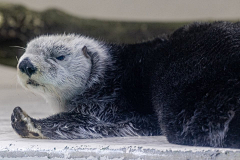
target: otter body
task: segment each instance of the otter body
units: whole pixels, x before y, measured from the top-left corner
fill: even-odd
[[[229,147],[240,148],[239,106],[240,88],[239,82],[240,60],[240,23],[214,22],[216,23],[197,23],[182,27],[167,37],[163,37],[142,43],[126,45],[109,44],[81,36],[73,35],[64,35],[42,36],[31,41],[28,45],[25,53],[18,62],[18,74],[19,80],[23,87],[44,97],[51,105],[59,107],[60,113],[47,118],[37,120],[28,116],[19,106],[15,108],[12,115],[12,125],[16,132],[23,137],[62,139],[95,138],[118,136],[143,136],[164,134],[171,143],[190,145],[220,147]]]

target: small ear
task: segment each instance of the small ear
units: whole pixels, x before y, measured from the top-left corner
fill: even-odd
[[[88,56],[88,51],[86,46],[85,45],[82,49],[83,53],[86,58],[90,58],[89,54]]]

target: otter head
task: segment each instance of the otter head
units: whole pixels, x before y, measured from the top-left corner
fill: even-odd
[[[103,53],[104,51],[100,45],[99,47],[99,43],[91,39],[85,37],[72,35],[54,35],[52,36],[42,36],[37,38],[33,40],[28,43],[24,54],[19,60],[17,67],[18,73],[18,79],[21,85],[26,89],[38,94],[42,95],[45,99],[51,103],[56,101],[61,103],[61,105],[65,105],[64,103],[71,98],[77,94],[81,94],[86,88],[91,76],[93,62],[92,58],[91,53]],[[60,105],[55,103],[51,105]]]

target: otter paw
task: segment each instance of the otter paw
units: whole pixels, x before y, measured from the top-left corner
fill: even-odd
[[[40,126],[35,126],[37,125],[33,123],[32,118],[27,115],[20,107],[15,107],[11,116],[11,123],[13,128],[21,137],[26,138],[46,138],[42,135]]]

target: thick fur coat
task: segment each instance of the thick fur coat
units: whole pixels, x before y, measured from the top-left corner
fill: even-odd
[[[12,117],[12,125],[16,132],[23,137],[61,139],[94,138],[117,136],[156,135],[164,134],[170,143],[189,145],[220,147],[229,147],[240,148],[240,110],[240,78],[239,74],[240,68],[240,23],[216,22],[214,23],[196,23],[182,27],[169,36],[157,38],[151,41],[135,44],[126,45],[108,44],[77,35],[47,36],[39,37],[28,44],[25,54],[21,58],[18,65],[18,74],[20,83],[29,90],[43,95],[51,104],[59,107],[63,112],[44,119],[37,120],[28,116],[19,106],[14,109]],[[67,74],[71,80],[63,77]],[[54,80],[54,75],[58,80]],[[62,92],[57,94],[54,92]]]

